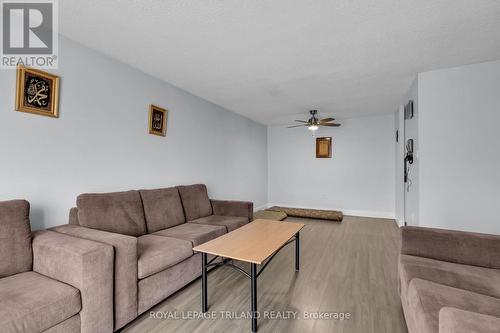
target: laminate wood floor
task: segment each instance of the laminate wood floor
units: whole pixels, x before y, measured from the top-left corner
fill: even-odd
[[[259,322],[259,332],[291,332],[302,333],[315,332],[384,333],[407,332],[398,293],[397,260],[400,242],[398,228],[394,220],[345,216],[342,224],[329,221],[290,218],[285,221],[296,221],[307,224],[301,232],[301,270],[297,274],[294,269],[294,245],[290,244],[277,255],[258,279],[258,310],[262,313]],[[250,319],[226,319],[221,317],[224,310],[240,315],[248,313],[250,306],[250,281],[238,272],[228,267],[221,267],[208,274],[209,310],[214,312],[218,319],[181,319],[191,316],[197,316],[201,307],[201,280],[197,280],[145,313],[125,328],[122,332],[130,333],[163,332],[209,333],[236,332],[250,332]],[[304,313],[350,313],[351,319],[304,319]],[[280,314],[296,312],[299,319],[277,319],[263,318],[265,310],[269,314]],[[160,311],[173,315],[177,315],[180,319],[150,319],[150,311]]]

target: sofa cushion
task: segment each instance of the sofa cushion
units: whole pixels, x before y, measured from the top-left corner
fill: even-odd
[[[0,279],[0,332],[41,332],[56,325],[80,312],[81,308],[81,301],[79,291],[73,287],[49,278],[34,272],[25,272]]]
[[[498,333],[500,330],[500,318],[481,314],[476,312],[467,311],[446,307],[439,310],[439,333],[469,333],[473,332],[490,333]]]
[[[195,220],[201,217],[212,215],[212,206],[209,199],[206,186],[203,184],[193,184],[195,185],[181,186],[177,186],[181,197],[184,210],[187,221]]]
[[[96,194],[80,194],[77,199],[78,217],[79,225],[87,227],[117,233],[133,236],[137,237],[146,233],[146,226],[143,208],[140,196],[138,191],[132,190],[132,191],[108,193]]]
[[[190,223],[186,223],[170,228],[159,231],[153,234],[156,235],[171,237],[190,241],[193,247],[204,243],[221,236],[226,233],[226,228],[221,226]]]
[[[473,332],[488,333],[498,333],[500,330],[500,318],[481,314],[449,307],[443,307],[439,313],[439,333],[469,333]]]
[[[477,266],[464,265],[431,259],[407,255],[400,255],[399,262],[399,268],[401,280],[401,292],[406,292],[408,285],[413,278],[419,278],[449,286],[467,290],[477,293],[500,298],[500,270],[485,268]]]
[[[80,333],[82,332],[81,323],[81,319],[79,314],[77,314],[66,320],[42,332],[43,333]]]
[[[32,257],[31,234],[29,216],[30,204],[24,200],[13,200],[9,201],[0,202],[0,278],[19,273],[31,270],[32,264]]]
[[[142,313],[159,303],[201,275],[201,254],[198,253],[170,268],[138,281],[138,314]],[[177,330],[173,329],[172,332],[184,332],[187,330]],[[161,330],[161,332],[167,332],[166,328],[165,330]],[[206,332],[211,332],[214,330],[209,330]]]
[[[138,237],[137,249],[138,253],[138,278],[142,279],[166,269],[192,256],[193,254],[192,245],[190,241],[168,237],[164,237],[157,235],[148,235],[150,234]]]
[[[464,290],[443,285],[433,282],[416,278],[411,280],[408,290],[408,315],[413,316],[412,321],[419,332],[435,333],[439,331],[439,313],[442,307],[451,307],[463,310],[494,316],[500,316],[500,299]]]
[[[142,199],[148,232],[151,233],[167,228],[178,225],[185,222],[185,218],[183,208],[178,189],[175,187],[170,188],[147,190],[140,190],[140,194]]]
[[[244,217],[227,216],[211,215],[210,216],[204,217],[190,221],[188,222],[191,223],[213,225],[223,226],[226,227],[228,233],[248,223],[249,222],[248,218]]]

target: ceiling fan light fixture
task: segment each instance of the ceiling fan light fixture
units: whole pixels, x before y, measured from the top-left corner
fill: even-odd
[[[288,126],[288,128],[305,127],[306,127],[314,134],[318,130],[320,126],[327,127],[338,127],[341,125],[337,123],[332,122],[336,119],[332,117],[321,119],[316,118],[317,110],[310,110],[310,114],[311,116],[307,121],[305,120],[295,120],[295,122],[300,124],[295,124],[291,126]]]

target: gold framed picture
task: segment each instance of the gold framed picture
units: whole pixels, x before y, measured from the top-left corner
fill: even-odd
[[[167,116],[168,111],[160,107],[154,105],[150,105],[149,118],[149,133],[155,135],[166,136]]]
[[[43,71],[25,67],[21,65],[17,69],[16,98],[15,109],[18,111],[58,118],[59,87],[59,77]]]
[[[330,137],[319,137],[317,138],[316,139],[316,158],[331,158],[332,156],[332,138]]]

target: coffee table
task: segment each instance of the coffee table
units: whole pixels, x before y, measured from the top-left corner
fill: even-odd
[[[251,280],[251,312],[252,332],[257,332],[257,279],[278,252],[288,244],[295,242],[295,270],[299,272],[299,259],[300,253],[299,240],[300,242],[299,233],[305,224],[298,223],[275,221],[258,219],[246,225],[222,236],[193,248],[193,250],[202,253],[202,312],[205,313],[208,309],[207,276],[207,271],[208,267],[225,265],[238,271]],[[249,273],[226,259],[232,259],[250,263],[251,268]],[[206,260],[208,253],[216,257],[208,261]],[[225,258],[222,262],[214,262],[218,257]],[[258,271],[257,265],[262,265]]]

